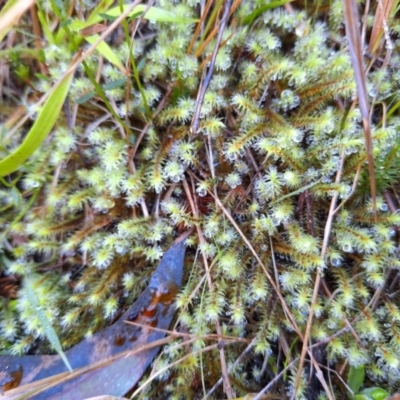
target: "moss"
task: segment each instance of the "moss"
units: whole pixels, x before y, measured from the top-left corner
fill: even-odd
[[[242,1],[223,36],[224,44],[216,57],[215,71],[201,107],[199,132],[191,132],[203,62],[217,44],[213,39],[204,49],[202,36],[194,42],[194,51],[187,53],[196,25],[190,24],[148,23],[142,26],[141,37],[133,41],[133,54],[139,67],[143,88],[142,94],[129,76],[126,86],[105,91],[117,114],[125,119],[122,125],[111,116],[105,120],[97,98],[77,106],[75,102],[93,89],[83,70],[78,71],[71,87],[69,113],[77,112],[75,120],[61,118],[48,141],[21,169],[18,182],[10,187],[3,185],[0,192],[1,224],[4,229],[2,274],[22,277],[31,273],[41,282],[39,295],[44,309],[66,347],[107,323],[141,292],[176,230],[196,226],[204,235],[204,242],[192,237],[191,244],[210,262],[208,286],[204,282],[204,265],[199,261],[187,261],[186,284],[178,298],[178,319],[182,330],[198,336],[192,345],[165,348],[156,368],[161,368],[193,351],[193,355],[158,378],[149,389],[149,397],[163,388],[174,398],[195,398],[198,391],[209,391],[222,374],[218,350],[195,353],[211,343],[218,322],[227,336],[253,341],[252,356],[230,372],[236,393],[259,390],[301,353],[301,344],[293,320],[304,333],[313,295],[313,283],[318,272],[323,273],[323,284],[316,297],[311,339],[315,345],[327,340],[326,362],[338,365],[346,361],[353,366],[365,365],[371,379],[393,388],[400,386],[399,301],[395,284],[399,267],[395,242],[400,219],[389,200],[398,208],[397,198],[400,158],[398,149],[400,120],[395,109],[390,116],[381,111],[397,100],[400,82],[392,63],[385,69],[373,63],[368,85],[374,101],[372,130],[378,193],[376,222],[371,201],[361,117],[358,107],[352,100],[357,90],[343,32],[341,1],[335,0],[321,19],[305,11],[274,9],[263,12],[250,27],[239,22],[262,2]],[[43,333],[35,318],[22,289],[15,304],[1,313],[1,348],[20,354],[37,344]],[[34,77],[35,67],[31,65],[32,85],[44,91],[74,55],[68,48],[46,44],[47,80]],[[87,61],[103,86],[122,78],[121,71],[107,62],[97,71],[98,56],[93,55]],[[322,249],[330,203],[337,194],[339,198],[327,249]],[[230,368],[247,346],[228,343],[224,350]],[[296,367],[292,363],[283,379],[290,393],[295,390]],[[259,260],[267,270],[294,317],[291,322]],[[2,156],[18,145],[22,135],[13,135],[0,150]],[[303,369],[296,398],[305,397],[308,369]],[[125,61],[129,56],[129,47],[115,39],[114,49]],[[197,15],[196,1],[179,4],[186,16]],[[233,226],[213,198],[220,199],[237,225]],[[158,5],[174,12],[175,3],[163,0]],[[240,237],[241,232],[249,239],[259,261]],[[146,115],[144,97],[155,116],[150,120]],[[398,57],[399,41],[394,41],[393,57]],[[83,16],[91,12],[88,5],[81,4]],[[343,390],[339,382],[334,381],[334,389]],[[398,30],[398,21],[392,21],[394,31]]]

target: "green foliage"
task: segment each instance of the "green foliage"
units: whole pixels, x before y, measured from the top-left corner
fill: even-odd
[[[348,385],[350,389],[351,389],[353,393],[357,393],[361,387],[363,383],[365,376],[365,366],[361,366],[357,368],[351,367],[350,370],[348,378]]]
[[[109,322],[139,295],[177,230],[193,227],[203,235],[190,237],[185,282],[177,301],[180,331],[193,335],[193,342],[184,345],[178,339],[165,348],[156,364],[155,371],[182,359],[164,372],[149,386],[147,396],[154,399],[162,391],[170,398],[192,398],[211,389],[222,374],[219,349],[203,350],[215,341],[216,323],[224,336],[224,353],[231,383],[238,396],[263,389],[280,372],[283,386],[277,390],[309,399],[310,384],[308,363],[296,382],[298,360],[302,344],[293,322],[305,333],[311,306],[314,314],[309,343],[321,352],[324,379],[349,364],[348,385],[357,398],[373,398],[400,386],[400,305],[396,287],[399,264],[396,241],[400,218],[391,208],[398,200],[400,118],[395,108],[385,117],[380,104],[396,104],[400,83],[397,70],[389,63],[384,72],[374,63],[368,78],[375,91],[372,129],[378,193],[376,221],[371,202],[360,111],[354,102],[355,84],[342,25],[342,1],[330,2],[323,19],[308,10],[285,10],[276,2],[242,1],[223,34],[212,77],[199,113],[199,131],[194,134],[190,128],[197,109],[198,88],[204,83],[201,69],[208,67],[217,39],[206,40],[212,29],[211,13],[205,20],[204,32],[192,42],[198,16],[198,1],[177,2],[160,0],[146,14],[151,21],[140,20],[139,34],[132,36],[128,23],[85,61],[65,87],[46,125],[41,124],[53,97],[32,117],[35,121],[9,136],[6,128],[2,129],[1,164],[41,125],[44,142],[39,152],[30,152],[28,161],[20,160],[19,174],[5,170],[0,190],[0,223],[4,229],[1,245],[6,260],[0,272],[23,280],[32,275],[42,284],[34,289],[47,317],[64,347],[69,347]],[[87,46],[78,31],[122,14],[119,7],[110,9],[112,2],[104,0],[92,11],[88,2],[79,2],[79,12],[71,9],[71,22],[66,17],[66,10],[53,11],[47,1],[39,4],[39,20],[45,36],[45,76],[38,74],[37,65],[25,65],[24,76],[35,90],[44,94],[63,73],[80,46]],[[10,352],[25,352],[41,343],[43,328],[33,314],[23,288],[17,300],[9,300],[0,317],[0,346]],[[339,399],[349,393],[339,379],[329,380]],[[12,106],[34,104],[26,93],[19,99],[7,97]],[[312,292],[317,273],[324,274],[321,289]],[[59,111],[68,90],[68,119]],[[265,271],[267,271],[293,317],[292,321]],[[260,261],[241,239],[241,232],[248,239]],[[233,366],[253,339],[253,347]],[[223,388],[217,388],[216,398],[224,398]],[[395,42],[393,56],[398,58],[399,43]],[[327,219],[334,212],[332,224],[326,231]],[[138,18],[141,5],[130,17]],[[320,398],[326,394],[318,387]]]
[[[4,177],[17,170],[41,145],[53,127],[60,113],[63,104],[68,93],[69,88],[72,78],[72,74],[65,76],[58,86],[53,90],[38,114],[37,119],[24,140],[20,146],[9,155],[0,161],[0,176]]]
[[[354,398],[356,400],[383,400],[387,398],[389,394],[387,391],[379,387],[373,387],[365,388],[361,391],[359,391],[364,382],[365,376],[365,366],[361,366],[356,368],[351,366],[349,373],[348,380],[348,385],[354,395],[350,398]]]
[[[385,390],[379,387],[372,387],[370,388],[364,389],[361,393],[356,395],[355,398],[357,400],[384,400],[388,397],[389,393]]]
[[[49,319],[43,309],[43,305],[41,304],[37,294],[34,289],[34,279],[31,277],[25,276],[25,283],[23,296],[25,295],[28,301],[33,309],[33,314],[39,321],[41,327],[46,335],[52,346],[57,352],[69,370],[72,372],[72,368],[67,358],[62,349],[60,342],[56,333],[53,328]],[[34,317],[33,319],[32,315],[28,322],[27,327],[27,331],[33,328],[30,326],[35,325]],[[45,297],[41,295],[42,303],[44,303]],[[23,298],[21,298],[21,302],[24,302]],[[37,325],[34,329],[38,329]]]

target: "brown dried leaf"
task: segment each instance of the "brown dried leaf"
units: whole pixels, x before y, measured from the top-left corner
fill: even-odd
[[[162,339],[166,333],[158,329],[167,330],[175,313],[173,301],[181,285],[185,250],[184,239],[188,236],[189,231],[180,236],[165,254],[153,275],[148,286],[132,307],[112,326],[82,341],[65,353],[73,369],[73,373],[68,373],[60,357],[55,355],[9,356],[0,357],[0,383],[3,391],[8,390],[6,394],[8,400],[16,399],[23,395],[32,400],[50,399],[65,400],[104,395],[122,396],[136,384],[152,361],[159,349],[160,345],[171,339]],[[132,321],[141,326],[129,324],[125,321]],[[19,385],[24,386],[11,389]]]
[[[90,36],[95,34],[100,33],[107,29],[107,26],[103,24],[94,24],[80,30],[79,32],[83,37]]]

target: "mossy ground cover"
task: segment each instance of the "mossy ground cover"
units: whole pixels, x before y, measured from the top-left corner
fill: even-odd
[[[28,278],[44,314],[65,349],[116,319],[144,289],[156,265],[178,232],[194,227],[186,260],[184,286],[178,296],[176,322],[172,329],[189,335],[190,341],[180,339],[164,348],[153,366],[154,379],[144,378],[138,392],[144,398],[235,398],[251,393],[265,393],[283,398],[351,398],[349,388],[378,387],[394,394],[400,385],[400,319],[398,229],[400,223],[398,187],[400,169],[399,114],[400,21],[396,15],[398,3],[359,4],[363,77],[354,64],[351,38],[346,37],[343,1],[292,3],[259,1],[211,2],[160,0],[139,8],[123,6],[122,2],[81,0],[64,1],[39,1],[0,32],[3,37],[0,50],[1,139],[0,160],[1,287],[0,344],[2,351],[15,354],[50,351],[45,328],[23,282]],[[373,153],[367,154],[366,139],[372,141]],[[364,94],[355,78],[365,80]],[[365,119],[363,106],[368,105],[369,123]],[[359,385],[352,376],[363,376]],[[370,178],[373,159],[374,179]]]

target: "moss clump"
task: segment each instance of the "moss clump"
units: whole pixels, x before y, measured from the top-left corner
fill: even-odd
[[[309,341],[320,351],[317,363],[333,367],[365,365],[368,378],[392,389],[399,386],[400,306],[396,286],[399,264],[396,241],[400,216],[395,212],[400,160],[398,149],[400,121],[395,106],[387,117],[381,110],[398,101],[400,76],[393,66],[400,56],[398,40],[393,39],[392,61],[383,67],[377,62],[371,64],[368,82],[374,105],[372,130],[378,187],[377,216],[375,220],[366,177],[366,156],[360,112],[354,99],[357,88],[343,31],[341,1],[334,0],[318,19],[314,11],[277,8],[263,12],[248,26],[241,21],[261,6],[261,2],[242,1],[223,33],[212,78],[200,109],[198,132],[190,131],[198,105],[196,101],[203,74],[217,43],[215,35],[206,43],[207,30],[192,43],[196,24],[142,23],[131,47],[121,28],[110,41],[116,54],[126,62],[132,53],[140,72],[140,85],[98,54],[88,57],[87,64],[100,82],[115,112],[104,119],[105,110],[95,93],[85,102],[85,96],[94,89],[84,71],[78,71],[73,81],[68,103],[69,117],[60,119],[49,140],[16,174],[19,180],[10,187],[4,184],[0,190],[3,257],[2,274],[20,277],[30,273],[35,279],[35,288],[47,315],[65,346],[70,346],[108,322],[140,293],[177,229],[195,226],[198,234],[189,241],[203,256],[187,263],[185,286],[177,299],[179,328],[197,338],[191,344],[179,347],[179,341],[165,349],[155,365],[155,370],[183,358],[147,388],[149,399],[166,390],[171,398],[196,398],[199,392],[207,393],[223,374],[225,356],[231,385],[237,395],[261,390],[287,366],[287,372],[274,388],[275,392],[296,391],[298,399],[307,396],[310,369],[307,362],[296,384],[297,366],[311,306],[314,314]],[[22,289],[17,299],[10,300],[1,315],[1,346],[17,355],[36,345],[44,334]],[[73,55],[69,45],[46,45],[47,79],[32,79],[31,87],[41,93],[62,74]],[[191,18],[198,17],[197,2],[158,1],[158,7]],[[0,152],[7,154],[20,143],[23,131],[7,139]],[[215,341],[214,333],[224,334],[226,348],[202,351]],[[342,395],[346,389],[334,378],[333,389]],[[90,7],[81,3],[79,14],[87,17]],[[393,32],[399,32],[398,21],[390,21]],[[314,282],[321,277],[321,285],[315,289]],[[323,392],[312,380],[312,389]],[[332,373],[324,368],[325,380]],[[223,397],[221,385],[216,396]],[[10,95],[7,102],[17,104]]]

